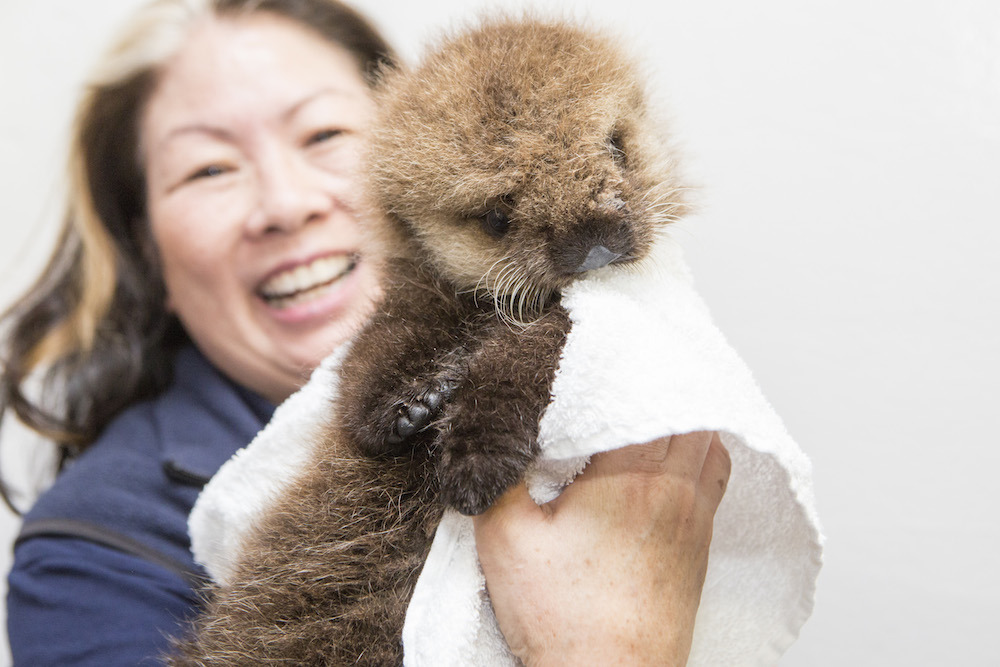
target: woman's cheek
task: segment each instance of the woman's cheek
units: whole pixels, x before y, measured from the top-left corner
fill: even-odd
[[[178,192],[162,202],[161,206],[152,210],[153,233],[160,245],[161,254],[177,253],[182,255],[206,253],[210,256],[226,247],[230,247],[244,235],[244,222],[251,211],[250,190],[242,177],[225,178],[226,182],[200,184],[190,187],[184,192]]]

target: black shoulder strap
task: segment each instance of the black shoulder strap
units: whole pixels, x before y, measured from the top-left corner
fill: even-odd
[[[196,590],[204,588],[209,582],[203,574],[139,541],[100,525],[72,519],[40,519],[27,522],[23,525],[14,543],[15,547],[23,541],[36,536],[60,536],[80,538],[132,555],[165,568],[181,577]]]

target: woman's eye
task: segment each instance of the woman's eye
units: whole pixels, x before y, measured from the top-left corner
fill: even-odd
[[[187,177],[186,181],[192,181],[200,179],[217,177],[227,172],[228,168],[218,165],[209,165],[196,170]]]
[[[324,129],[310,135],[306,143],[308,145],[318,144],[329,140],[341,134],[343,130],[335,129]]]

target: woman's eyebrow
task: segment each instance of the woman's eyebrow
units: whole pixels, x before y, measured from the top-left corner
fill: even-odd
[[[281,114],[282,120],[287,120],[293,117],[303,108],[319,98],[327,96],[341,97],[347,99],[356,99],[358,95],[354,92],[345,90],[337,87],[327,87],[315,91],[307,95],[292,105]]]
[[[179,126],[172,129],[155,145],[158,149],[177,137],[189,134],[204,134],[231,143],[236,141],[231,131],[224,127],[200,122],[196,122]],[[357,94],[351,91],[347,91],[336,87],[325,87],[308,94],[290,106],[280,114],[281,120],[286,121],[292,118],[306,106],[318,99],[327,96],[339,97],[346,99],[357,99]]]
[[[155,144],[158,150],[177,137],[192,134],[201,134],[208,135],[219,140],[231,143],[235,140],[232,133],[224,127],[201,123],[192,123],[179,126],[172,129],[159,141]]]

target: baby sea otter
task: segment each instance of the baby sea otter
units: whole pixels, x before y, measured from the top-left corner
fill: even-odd
[[[608,38],[563,23],[507,19],[490,21],[443,42],[415,69],[386,71],[379,86],[367,166],[368,189],[380,215],[371,232],[381,266],[383,295],[374,315],[353,341],[340,371],[339,398],[314,461],[261,521],[244,547],[233,583],[213,590],[187,641],[180,643],[172,664],[388,665],[402,663],[401,631],[409,598],[445,507],[478,514],[521,478],[537,452],[538,427],[571,320],[560,304],[560,290],[594,269],[642,260],[659,232],[685,210],[672,156],[654,120],[633,65]]]

